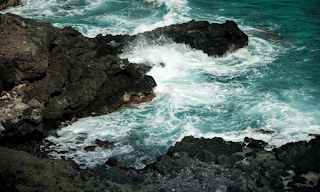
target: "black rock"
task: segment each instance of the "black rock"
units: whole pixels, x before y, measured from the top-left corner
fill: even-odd
[[[88,152],[89,151],[94,151],[97,146],[88,146],[83,149]]]
[[[5,143],[25,142],[31,139],[41,139],[49,130],[57,128],[61,121],[82,117],[99,115],[109,113],[129,104],[135,104],[150,101],[155,97],[153,89],[156,85],[154,79],[146,74],[152,67],[147,65],[130,63],[125,59],[117,57],[130,42],[137,41],[140,37],[153,40],[165,36],[175,42],[188,44],[193,48],[202,50],[210,56],[222,56],[228,52],[233,52],[248,45],[248,37],[237,26],[233,21],[227,21],[223,24],[211,24],[205,21],[195,21],[158,28],[154,30],[133,36],[125,35],[99,35],[95,38],[86,38],[78,32],[70,27],[59,29],[54,27],[49,23],[38,22],[8,13],[0,15],[0,40],[3,44],[0,48],[0,105],[3,110],[0,111],[0,127],[1,133],[0,142]],[[213,156],[205,152],[198,156],[212,162]],[[190,155],[193,156],[199,152],[190,149]],[[226,155],[234,150],[226,151]],[[134,98],[139,95],[139,101]],[[219,154],[225,153],[222,149]]]

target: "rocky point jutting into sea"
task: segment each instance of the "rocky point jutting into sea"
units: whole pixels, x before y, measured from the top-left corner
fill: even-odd
[[[169,148],[167,153],[160,156],[155,163],[147,164],[144,169],[138,170],[121,165],[115,158],[106,159],[106,164],[81,170],[73,161],[49,160],[41,147],[55,144],[42,140],[51,129],[57,129],[61,122],[78,118],[107,114],[127,105],[150,101],[156,96],[153,92],[156,83],[152,77],[145,74],[152,68],[142,63],[131,63],[126,59],[122,59],[118,56],[126,44],[142,36],[154,38],[164,35],[178,43],[184,43],[211,56],[221,57],[228,52],[234,52],[248,45],[248,36],[241,31],[233,21],[227,21],[223,24],[209,23],[205,21],[195,21],[158,28],[154,30],[132,36],[126,35],[99,35],[93,39],[85,37],[69,26],[62,29],[54,27],[49,23],[43,23],[11,14],[0,14],[0,129],[1,133],[0,144],[0,169],[1,191],[147,191],[319,191],[320,165],[320,136],[308,142],[303,141],[292,143],[266,151],[267,142],[247,138],[242,142],[225,141],[220,138],[205,139],[188,136]],[[96,141],[103,146],[105,141]]]

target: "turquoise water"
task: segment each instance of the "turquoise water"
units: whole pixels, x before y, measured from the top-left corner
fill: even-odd
[[[307,1],[272,0],[266,1],[243,1],[239,2],[228,0],[221,1],[207,0],[103,0],[45,0],[33,1],[23,0],[24,6],[7,9],[2,12],[10,12],[41,21],[50,21],[54,26],[61,27],[70,25],[88,37],[93,37],[100,33],[105,34],[134,34],[170,24],[186,22],[192,19],[222,23],[229,19],[234,20],[249,37],[249,45],[245,48],[221,58],[209,57],[201,51],[192,49],[186,45],[175,43],[164,37],[160,39],[139,39],[127,45],[121,57],[137,63],[142,62],[156,66],[148,73],[154,77],[158,85],[154,90],[157,96],[153,101],[123,109],[104,116],[82,119],[59,132],[60,138],[47,138],[58,144],[54,149],[58,151],[69,150],[66,154],[51,153],[54,158],[61,158],[62,155],[73,159],[84,167],[103,163],[111,156],[117,157],[122,164],[129,164],[138,168],[144,166],[139,162],[145,158],[149,163],[155,161],[157,156],[166,152],[170,145],[188,135],[208,138],[218,136],[227,140],[240,141],[246,136],[264,140],[273,145],[279,146],[288,142],[311,139],[308,133],[320,133],[320,2],[315,0]],[[91,144],[97,138],[115,142],[116,146],[113,150],[103,150],[98,148],[92,152],[85,152],[83,148]],[[255,132],[256,128],[276,131],[271,135],[265,135]],[[79,145],[78,133],[87,133],[88,138]],[[73,152],[68,149],[79,149]],[[164,63],[165,67],[159,66]]]

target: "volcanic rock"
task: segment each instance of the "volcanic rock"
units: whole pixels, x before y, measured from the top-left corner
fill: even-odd
[[[96,139],[95,141],[95,145],[96,144],[100,147],[102,147],[106,149],[114,147],[114,143],[113,142],[98,140],[100,139]]]
[[[90,151],[94,151],[97,146],[88,146],[83,149],[88,152]]]
[[[86,38],[70,27],[59,29],[54,27],[49,23],[37,22],[31,19],[26,19],[9,13],[0,15],[0,96],[0,129],[1,133],[0,142],[22,142],[32,139],[41,139],[50,129],[56,129],[61,122],[82,117],[105,114],[114,111],[123,106],[151,101],[155,96],[152,89],[157,85],[151,76],[145,75],[152,67],[147,65],[130,63],[125,59],[121,59],[117,56],[129,43],[142,38],[158,38],[164,36],[178,43],[188,44],[193,48],[200,49],[209,55],[220,56],[246,46],[248,42],[248,38],[237,26],[232,20],[222,24],[211,24],[205,21],[201,22],[191,21],[187,23],[179,24],[158,28],[152,31],[131,36],[127,35],[107,36],[99,35],[95,38]],[[212,158],[209,153],[203,151],[204,158]],[[61,124],[61,128],[69,124]]]
[[[4,9],[11,6],[17,6],[21,4],[21,1],[19,0],[0,0],[0,10]]]
[[[109,113],[119,108],[133,95],[142,95],[147,96],[153,94],[152,90],[156,85],[154,79],[142,72],[151,69],[141,64],[137,70],[135,65],[130,63],[125,59],[120,59],[117,55],[99,54],[99,47],[103,44],[95,39],[86,38],[70,27],[62,29],[55,28],[49,23],[42,23],[27,19],[9,13],[0,15],[0,94],[0,117],[2,141],[21,142],[31,139],[41,139],[49,130],[57,128],[62,120],[69,120],[74,117],[81,117],[90,116],[92,112],[97,115]]]

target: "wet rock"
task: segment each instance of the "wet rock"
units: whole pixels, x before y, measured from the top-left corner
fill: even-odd
[[[59,138],[60,136],[59,135],[55,133],[56,134],[52,134],[50,135],[56,138]]]
[[[119,164],[118,160],[114,157],[110,157],[105,164],[106,165],[110,166],[111,167],[117,166],[118,167],[123,167],[123,166]]]
[[[146,74],[152,67],[147,65],[130,63],[125,59],[121,59],[117,56],[128,44],[140,38],[153,39],[165,36],[175,42],[188,44],[193,48],[200,49],[209,55],[216,56],[221,56],[229,52],[233,52],[248,45],[248,37],[237,26],[233,21],[227,21],[223,24],[211,24],[204,21],[198,22],[194,21],[158,28],[152,31],[133,36],[125,35],[114,36],[110,35],[99,35],[95,38],[86,38],[69,26],[62,29],[55,28],[49,23],[37,22],[31,19],[26,19],[9,13],[0,15],[0,39],[3,46],[0,47],[0,91],[1,95],[0,105],[3,110],[0,111],[1,137],[2,142],[9,142],[19,137],[19,141],[34,139],[39,139],[50,130],[58,127],[62,120],[67,120],[71,122],[61,124],[60,129],[76,121],[78,117],[106,114],[128,105],[151,101],[155,96],[153,89],[156,85],[154,79]]]
[[[268,130],[259,129],[257,130],[252,131],[255,133],[260,133],[269,135],[274,134],[274,131]]]
[[[105,114],[116,110],[125,104],[127,100],[123,97],[135,95],[150,95],[156,84],[153,78],[144,74],[143,64],[137,69],[126,60],[120,59],[116,54],[98,55],[101,44],[97,39],[86,38],[70,27],[62,29],[55,28],[49,23],[41,23],[31,19],[27,19],[9,13],[0,15],[0,40],[3,44],[0,48],[0,108],[0,122],[2,126],[1,133],[1,143],[18,141],[22,142],[32,139],[39,139],[51,129],[56,129],[63,119],[71,120],[70,124],[76,121],[76,117],[82,117],[89,116],[93,113],[97,115]],[[60,128],[66,127],[70,123],[63,123]],[[145,100],[141,99],[141,102],[152,100]]]
[[[44,144],[51,146],[52,145],[57,145],[55,143],[46,139],[46,140],[43,141]]]
[[[85,133],[78,133],[76,139],[82,141],[83,141],[88,138],[88,135]]]
[[[21,1],[19,0],[0,0],[0,10],[4,9],[8,7],[15,6],[17,6],[21,4]]]
[[[258,28],[254,30],[253,29],[252,34],[260,38],[262,38],[268,40],[276,41],[283,40],[283,37],[280,35],[276,33],[269,31],[265,29],[259,28]]]
[[[233,52],[239,49],[247,46],[248,42],[248,38],[237,26],[233,21],[227,21],[222,24],[213,23],[211,24],[206,21],[198,21],[193,20],[186,23],[181,24],[177,24],[164,27],[158,28],[150,32],[146,32],[142,35],[149,37],[153,39],[163,35],[167,36],[171,38],[178,43],[184,43],[189,45],[193,48],[197,49],[202,50],[210,56],[222,56],[228,52]]]
[[[90,151],[94,151],[97,146],[88,146],[83,149],[88,152]]]
[[[73,117],[70,122],[72,125],[73,123],[78,121],[78,118],[74,117]]]
[[[261,140],[256,140],[251,138],[245,137],[244,140],[245,143],[247,143],[247,147],[255,148],[259,149],[263,149],[269,144]]]
[[[208,139],[201,138],[199,139],[192,136],[188,136],[183,138],[181,142],[177,142],[175,145],[170,147],[167,154],[171,156],[176,152],[186,152],[191,156],[189,157],[194,157],[196,156],[202,158],[202,160],[206,161],[210,161],[214,160],[213,155],[216,157],[216,156],[220,156],[222,154],[229,156],[233,153],[237,152],[242,151],[242,147],[240,143],[232,142],[227,142],[220,138],[216,138]]]
[[[102,147],[106,149],[113,148],[115,146],[113,142],[98,140],[100,139],[96,139],[95,141],[95,145],[96,144],[100,147]]]
[[[288,165],[295,165],[296,162],[306,153],[307,149],[307,142],[305,141],[300,141],[302,142],[290,143],[289,143],[273,150],[274,151],[277,158],[278,159]]]

